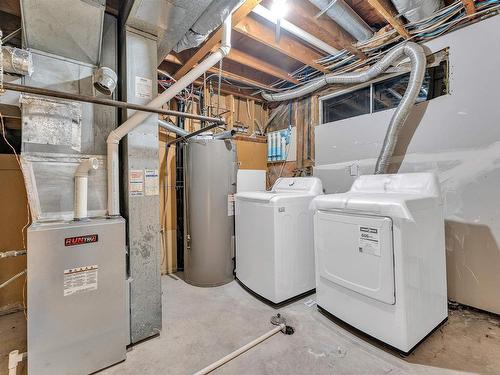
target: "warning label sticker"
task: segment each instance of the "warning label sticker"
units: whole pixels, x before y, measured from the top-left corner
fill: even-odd
[[[358,248],[359,252],[380,256],[380,236],[379,230],[378,228],[359,226],[359,244]]]
[[[80,267],[64,270],[64,295],[65,297],[73,294],[96,290],[98,289],[98,265],[92,265],[88,266]]]
[[[145,180],[145,194],[146,196],[150,196],[159,195],[159,177],[158,170],[156,169],[145,169],[145,174],[144,172]]]
[[[152,97],[152,91],[153,85],[152,80],[147,78],[136,76],[135,79],[135,96],[138,98],[151,99]]]
[[[142,170],[130,170],[129,173],[129,195],[132,196],[144,196],[144,171]]]
[[[228,212],[228,216],[234,216],[235,212],[235,199],[234,194],[229,194],[227,199],[228,207],[227,205]]]

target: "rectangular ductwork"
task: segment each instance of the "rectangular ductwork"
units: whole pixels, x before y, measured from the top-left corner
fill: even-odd
[[[21,0],[21,5],[24,39],[26,47],[50,53],[93,65],[98,65],[100,61],[105,5],[105,0]]]

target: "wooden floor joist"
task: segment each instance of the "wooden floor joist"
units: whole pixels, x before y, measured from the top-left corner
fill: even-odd
[[[227,59],[244,65],[256,70],[267,74],[272,76],[295,84],[299,84],[299,81],[291,76],[288,72],[277,67],[267,62],[257,58],[242,51],[232,48],[229,55],[226,57]]]
[[[328,17],[324,16],[317,19],[315,16],[319,10],[311,3],[307,1],[302,2],[290,2],[286,5],[288,6],[287,18],[291,23],[330,45],[339,50],[346,49],[360,58],[365,60],[366,56],[362,53],[352,45],[356,42],[353,37]]]
[[[219,46],[222,34],[222,29],[220,28],[210,36],[191,58],[174,74],[174,78],[178,79],[183,76],[197,64],[210,52],[215,49]],[[260,0],[247,0],[232,14],[232,26],[236,25],[249,14],[252,10],[256,6],[262,1]]]
[[[401,20],[397,18],[397,13],[394,8],[392,4],[387,1],[389,0],[368,0],[368,2],[383,18],[405,39],[410,39],[411,36],[405,28]]]
[[[314,61],[324,56],[309,47],[307,47],[296,40],[283,34],[277,43],[274,29],[261,24],[253,18],[247,17],[234,27],[234,30],[244,35],[278,51],[300,62],[324,73],[329,73],[329,70]]]

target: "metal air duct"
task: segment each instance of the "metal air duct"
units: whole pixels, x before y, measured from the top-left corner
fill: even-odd
[[[313,4],[323,12],[324,12],[333,20],[355,38],[359,41],[364,41],[373,37],[374,33],[368,24],[343,0],[308,0]]]
[[[350,84],[367,82],[373,79],[388,69],[391,65],[405,55],[410,59],[411,67],[410,77],[407,89],[394,114],[389,125],[380,154],[377,161],[375,173],[380,174],[387,173],[391,158],[394,151],[399,133],[405,122],[412,106],[415,102],[418,96],[425,75],[426,65],[426,56],[424,50],[419,44],[413,42],[409,42],[398,46],[385,55],[382,59],[367,70],[362,72],[347,73],[335,75],[334,73],[325,75],[308,83],[295,89],[280,93],[273,94],[263,93],[262,96],[266,101],[283,101],[298,98],[311,93],[329,84]]]
[[[412,22],[416,22],[423,19],[428,17],[438,10],[444,5],[442,0],[392,0],[392,2],[399,13],[403,15],[408,21]]]

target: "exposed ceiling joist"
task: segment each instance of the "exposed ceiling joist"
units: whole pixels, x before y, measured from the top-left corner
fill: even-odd
[[[256,70],[267,74],[272,76],[296,84],[300,82],[291,76],[288,72],[277,67],[253,56],[239,50],[232,48],[229,55],[225,58],[249,67]]]
[[[318,10],[313,4],[308,1],[304,1],[300,2],[292,2],[288,3],[288,7],[289,11],[287,17],[291,23],[327,43],[340,50],[345,49],[363,59],[367,58],[363,53],[357,50],[353,45],[355,42],[354,38],[333,21],[325,17],[316,18],[315,16],[318,12]]]
[[[404,38],[407,39],[411,38],[410,34],[408,33],[400,19],[397,18],[397,13],[392,4],[387,0],[368,0],[368,2],[381,16],[385,18],[388,23]]]
[[[225,71],[223,69],[222,73],[222,77],[234,81],[252,86],[263,89],[267,91],[275,92],[278,91],[274,88],[268,85],[261,82],[256,81],[246,77],[241,76],[231,72]],[[207,71],[211,74],[219,74],[219,69],[217,68],[211,68]]]
[[[21,17],[20,2],[19,0],[1,0],[0,3],[0,11],[19,17]]]
[[[188,61],[174,74],[174,78],[178,79],[184,75],[199,62],[207,54],[219,46],[222,34],[222,30],[220,27],[216,32],[212,33],[212,34]],[[250,13],[254,7],[258,5],[262,0],[247,0],[232,14],[232,25],[236,25]]]
[[[266,84],[228,71],[222,70],[222,77],[230,80],[249,85],[254,87],[263,89],[268,91],[272,91],[274,92],[278,90]],[[168,54],[164,61],[180,65],[184,64],[178,59],[178,58],[170,54]],[[208,69],[208,74],[214,74],[219,75],[219,69],[215,67]]]
[[[322,72],[329,73],[329,71],[321,65],[314,62],[323,56],[311,48],[305,46],[296,40],[284,35],[281,36],[280,40],[276,43],[275,33],[274,29],[268,27],[249,17],[247,17],[234,27],[236,31],[242,34],[274,49],[304,64],[312,67]]]

